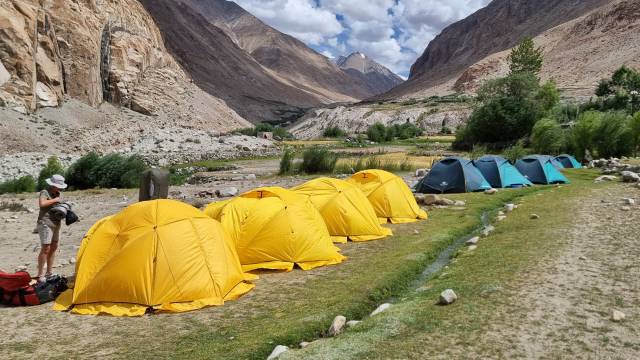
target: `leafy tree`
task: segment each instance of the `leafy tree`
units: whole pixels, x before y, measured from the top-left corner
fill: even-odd
[[[640,110],[640,72],[634,69],[623,66],[615,71],[610,79],[604,79],[600,81],[596,89],[595,93],[599,98],[594,108],[601,110],[622,110],[626,111],[630,114]]]
[[[558,154],[564,145],[564,133],[560,126],[554,119],[545,118],[538,121],[532,129],[531,139],[531,143],[535,151],[538,153],[554,155]]]
[[[525,147],[525,143],[523,139],[521,139],[516,142],[516,144],[504,150],[503,156],[513,164],[515,164],[517,160],[527,155],[528,153]]]
[[[136,156],[126,157],[115,153],[101,157],[92,169],[91,176],[95,181],[94,186],[98,186],[104,188],[136,188],[139,184],[140,174],[147,168],[142,159]]]
[[[0,183],[0,194],[11,193],[17,194],[18,193],[35,192],[37,185],[35,180],[32,176],[28,175],[17,179],[10,180]]]
[[[42,190],[48,187],[46,180],[47,179],[56,174],[60,174],[60,175],[64,174],[64,170],[59,160],[55,155],[47,159],[47,165],[40,171],[37,184],[37,190]]]
[[[600,97],[605,97],[610,95],[614,93],[613,84],[611,80],[609,79],[602,79],[598,84],[595,94]]]
[[[367,132],[367,136],[370,141],[372,141],[380,143],[385,141],[386,139],[386,130],[385,126],[381,123],[376,123],[368,127]]]
[[[630,118],[629,123],[629,128],[633,150],[634,156],[637,156],[640,149],[640,112],[636,112],[634,116]]]
[[[479,89],[477,93],[477,100],[482,103],[488,102],[499,97],[508,97],[521,98],[528,97],[540,90],[539,80],[534,75],[527,73],[515,73],[506,77],[490,80],[483,84]]]
[[[283,153],[283,155],[280,162],[279,170],[279,174],[281,175],[285,175],[291,173],[293,170],[293,163],[294,155],[290,148],[286,148]]]
[[[602,113],[595,111],[590,111],[582,114],[579,118],[572,130],[572,134],[571,136],[574,153],[579,160],[583,160],[587,150],[591,152],[595,151],[595,145],[597,132],[600,127],[602,119]]]
[[[344,137],[346,136],[346,132],[336,126],[332,126],[327,128],[323,131],[323,136],[327,138],[339,138]]]
[[[310,149],[305,151],[303,155],[303,161],[300,168],[304,173],[308,174],[327,173],[331,173],[334,171],[337,161],[337,156],[333,153],[326,149],[318,147],[313,147]]]
[[[548,113],[556,106],[560,103],[560,93],[554,81],[550,80],[541,86],[536,95],[536,100],[537,100],[542,112]]]
[[[607,157],[630,155],[632,152],[632,135],[627,123],[627,115],[623,112],[609,112],[604,114],[600,125],[596,131],[595,139],[596,147],[599,157]]]
[[[529,73],[537,77],[541,70],[543,62],[543,52],[541,48],[536,48],[534,41],[530,38],[524,38],[511,52],[508,58],[511,74],[524,73]]]
[[[90,152],[76,161],[70,166],[65,175],[67,183],[74,189],[88,189],[96,186],[96,180],[93,176],[94,169],[100,159],[100,155],[94,152]]]

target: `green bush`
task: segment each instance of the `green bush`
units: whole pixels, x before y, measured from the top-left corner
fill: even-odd
[[[318,147],[312,147],[304,152],[303,157],[303,161],[300,167],[301,171],[307,174],[329,173],[333,173],[336,166],[337,156],[333,153],[326,149]]]
[[[595,111],[589,111],[582,114],[571,131],[571,143],[573,152],[578,160],[583,161],[587,150],[592,153],[594,152],[596,135],[602,120],[602,113]]]
[[[36,181],[33,177],[28,175],[17,179],[11,180],[0,183],[0,194],[11,193],[17,194],[18,193],[35,192],[37,187]]]
[[[456,146],[461,147],[468,147],[472,144],[478,143],[491,144],[497,148],[509,146],[519,139],[529,136],[533,127],[543,114],[548,111],[547,107],[554,102],[551,87],[552,83],[545,85],[545,89],[541,89],[535,76],[528,73],[518,73],[504,78],[488,81],[478,92],[478,98],[481,103],[470,116],[467,127],[464,132],[457,137]]]
[[[147,167],[140,157],[134,156],[126,157],[119,154],[110,154],[100,158],[92,170],[92,178],[95,179],[95,186],[106,188],[135,188],[139,186],[140,175]]]
[[[326,128],[323,132],[323,136],[327,138],[341,138],[346,136],[346,132],[338,127],[336,126]]]
[[[255,127],[240,129],[235,132],[239,133],[243,135],[256,137],[260,132],[269,132],[273,133],[274,137],[278,137],[282,139],[294,139],[293,135],[283,128],[279,126],[274,126],[268,123],[258,123]]]
[[[595,141],[598,154],[601,157],[607,158],[617,156],[631,155],[633,144],[632,134],[628,126],[627,115],[623,112],[608,112],[603,115],[600,125],[596,131]]]
[[[367,132],[367,136],[370,141],[381,143],[386,141],[386,127],[381,123],[376,123],[368,127]]]
[[[293,163],[294,155],[292,151],[288,148],[286,148],[283,153],[283,155],[281,159],[279,169],[279,173],[280,175],[284,175],[292,173],[294,169],[293,168]]]
[[[100,155],[94,152],[90,152],[73,163],[68,169],[65,176],[67,182],[72,189],[87,189],[95,187],[97,182],[93,175],[93,172],[100,159]]]
[[[623,66],[615,71],[610,79],[601,79],[594,93],[598,96],[597,102],[590,102],[590,108],[603,111],[610,110],[618,110],[627,112],[628,114],[632,114],[640,109],[640,71]]]
[[[56,156],[53,156],[48,159],[47,164],[40,172],[38,178],[37,186],[37,190],[42,190],[48,187],[46,180],[47,179],[56,174],[60,175],[64,174],[64,170],[59,160]]]
[[[525,147],[524,140],[520,139],[522,140],[517,141],[516,144],[504,150],[503,157],[510,161],[511,163],[515,164],[516,161],[525,156],[529,154]]]
[[[564,133],[559,124],[554,119],[544,118],[537,122],[533,128],[531,138],[531,144],[535,152],[542,154],[557,155],[565,144],[564,139]]]
[[[422,129],[411,123],[408,122],[403,124],[395,124],[387,127],[381,123],[376,123],[370,126],[367,131],[367,136],[369,140],[379,143],[392,141],[396,139],[405,140],[421,136],[423,132]]]
[[[475,160],[476,160],[483,156],[488,154],[488,150],[486,146],[475,144],[472,148],[470,155],[470,159]]]
[[[636,112],[634,116],[630,118],[629,123],[629,131],[630,131],[632,147],[634,156],[637,156],[640,149],[640,112]]]

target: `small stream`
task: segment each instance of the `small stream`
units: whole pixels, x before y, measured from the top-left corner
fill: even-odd
[[[481,216],[481,226],[470,233],[457,239],[440,253],[435,261],[434,261],[425,268],[417,279],[413,282],[412,287],[416,288],[420,286],[449,263],[453,254],[454,254],[457,249],[464,245],[466,241],[477,235],[482,229],[490,225],[489,222],[489,213],[485,210]]]

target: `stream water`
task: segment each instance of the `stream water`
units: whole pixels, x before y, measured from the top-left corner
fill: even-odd
[[[477,235],[480,231],[490,225],[489,222],[489,215],[486,210],[481,216],[481,226],[470,233],[457,239],[440,253],[435,261],[431,263],[424,269],[420,275],[414,282],[412,287],[418,287],[422,286],[424,282],[430,278],[450,262],[452,256],[458,248],[464,245],[466,241]]]

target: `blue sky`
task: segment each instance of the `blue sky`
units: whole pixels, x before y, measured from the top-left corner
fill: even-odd
[[[281,31],[297,38],[326,56],[331,57],[348,54],[355,51],[361,51],[405,78],[408,76],[410,67],[422,53],[430,40],[434,37],[446,26],[469,15],[487,4],[490,0],[234,0],[241,6],[268,24]]]

